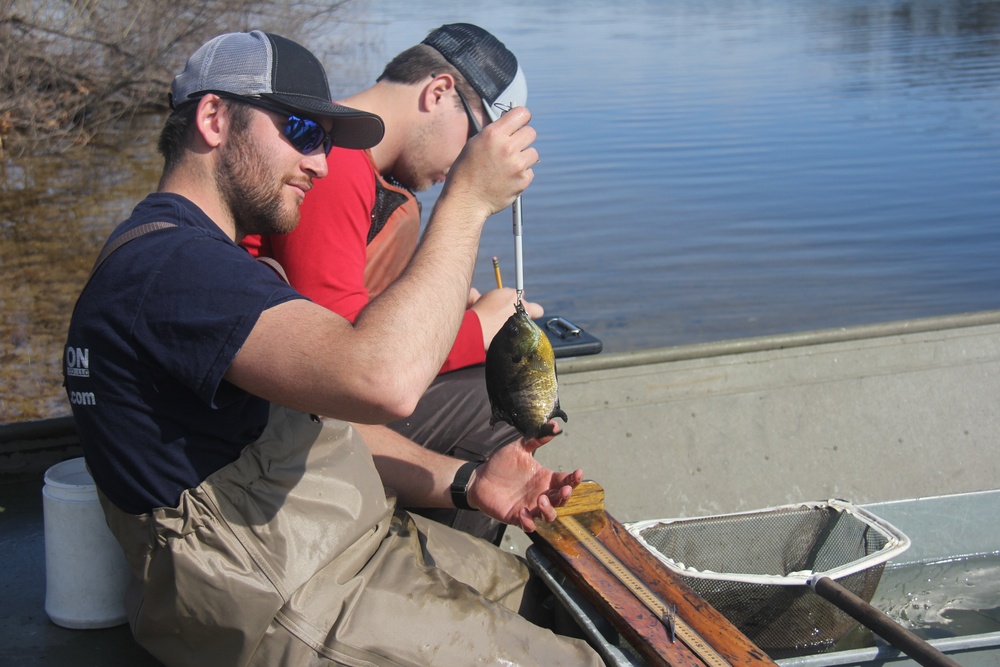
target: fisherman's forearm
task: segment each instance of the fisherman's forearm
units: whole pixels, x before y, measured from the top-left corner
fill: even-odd
[[[443,508],[452,507],[450,487],[458,468],[465,462],[424,448],[384,426],[375,425],[353,424],[369,448],[384,485],[395,493],[401,505],[409,507]]]

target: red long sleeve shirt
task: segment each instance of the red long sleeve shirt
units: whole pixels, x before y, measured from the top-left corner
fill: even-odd
[[[300,208],[301,219],[297,228],[287,235],[248,236],[240,243],[254,256],[271,256],[282,265],[292,286],[310,299],[353,322],[370,299],[365,283],[368,237],[373,221],[373,213],[376,202],[376,172],[369,151],[334,148],[328,157],[329,175],[315,181]],[[485,362],[482,328],[478,317],[471,309],[466,311],[456,340],[442,368],[441,373]],[[419,229],[419,210],[412,194],[406,193],[411,202],[407,214],[417,216],[415,223]]]

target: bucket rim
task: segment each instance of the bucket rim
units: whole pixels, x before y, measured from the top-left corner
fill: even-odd
[[[77,457],[56,463],[47,469],[44,475],[44,483],[45,485],[68,490],[85,490],[96,489],[96,484],[92,478],[86,466],[84,457]],[[83,484],[67,482],[58,478],[58,473],[66,474],[68,470],[75,474],[84,473],[90,481]]]

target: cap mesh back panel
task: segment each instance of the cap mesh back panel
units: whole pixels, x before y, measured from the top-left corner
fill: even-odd
[[[489,105],[495,103],[498,96],[509,85],[517,71],[517,59],[496,38],[473,26],[453,24],[432,34],[424,42],[441,52],[449,62],[459,70],[468,82]]]
[[[248,40],[228,40],[223,42],[215,52],[214,57],[227,57],[222,61],[230,64],[226,67],[212,67],[215,79],[230,82],[226,89],[239,91],[246,90],[246,95],[270,93],[270,74],[271,68],[266,45],[260,40],[254,40],[252,49],[248,49]]]
[[[215,90],[243,95],[256,95],[270,92],[270,80],[271,60],[263,35],[236,33],[221,36],[192,55],[184,72],[175,79],[173,92],[176,99],[182,101],[189,95],[210,90]]]

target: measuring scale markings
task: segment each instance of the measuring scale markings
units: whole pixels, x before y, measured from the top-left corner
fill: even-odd
[[[640,580],[615,556],[609,551],[573,516],[567,515],[558,519],[571,534],[575,537],[623,584],[669,628],[672,642],[675,635],[710,667],[730,667],[730,663],[702,639],[694,629],[676,615],[675,611],[667,605]]]

